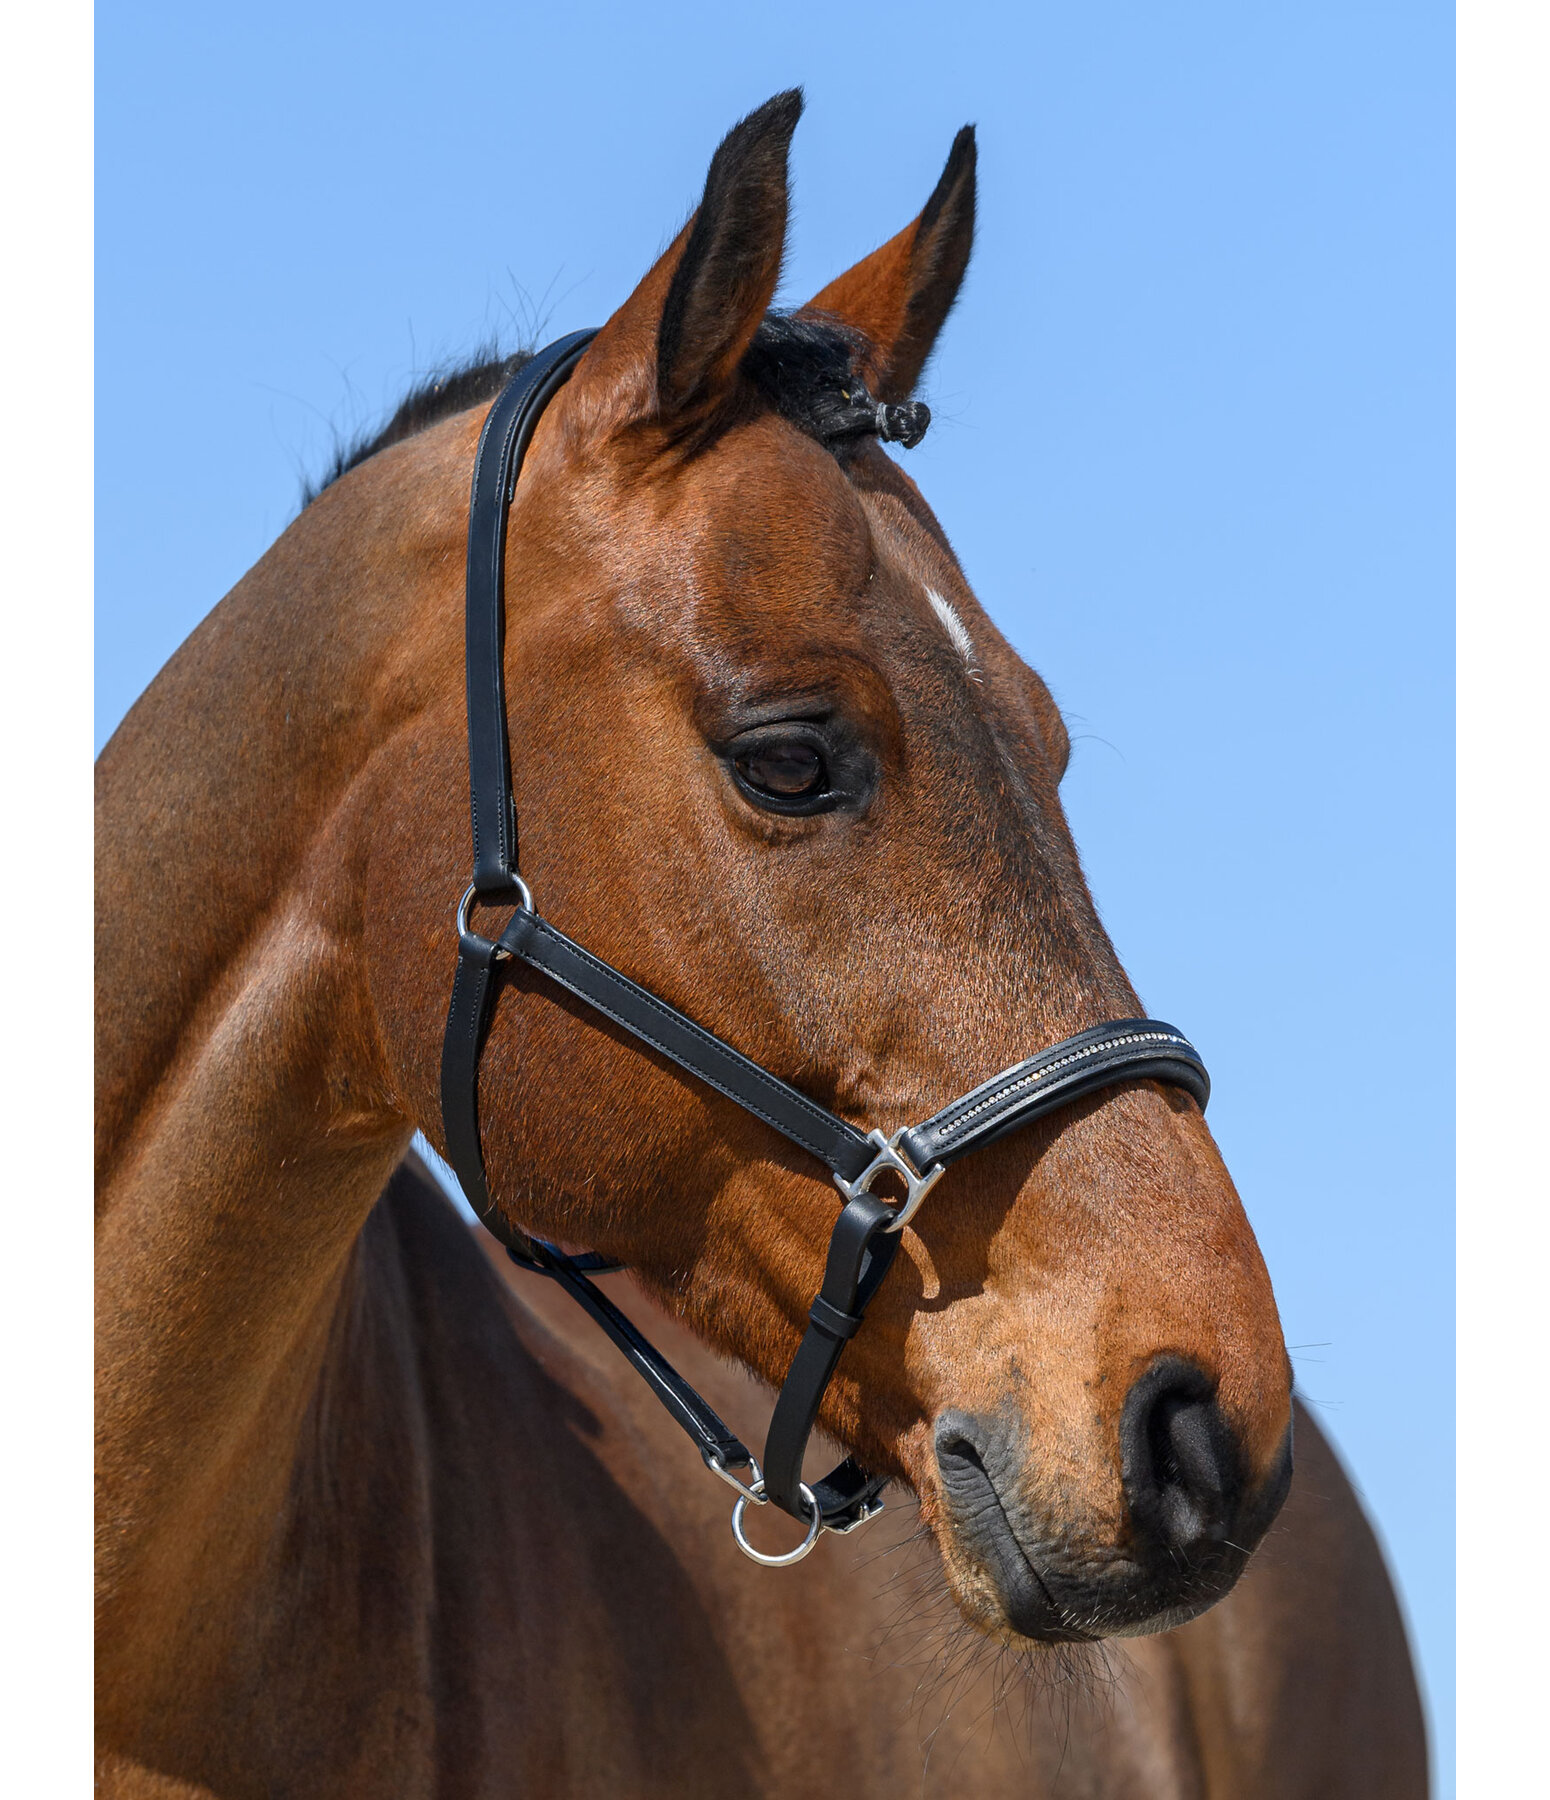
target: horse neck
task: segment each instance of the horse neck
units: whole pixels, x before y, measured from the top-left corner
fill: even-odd
[[[393,1099],[361,963],[360,795],[373,754],[448,676],[440,662],[458,656],[455,597],[439,590],[456,579],[457,481],[426,480],[403,452],[323,495],[198,629],[164,669],[105,750],[98,766],[98,1320],[104,1587],[132,1608],[159,1594],[176,1605],[184,1572],[202,1557],[236,1567],[275,1515],[353,1241],[413,1130]],[[425,622],[446,613],[440,637]]]
[[[467,504],[460,497],[477,420],[460,422],[379,458],[321,495],[189,637],[137,703],[100,757],[97,772],[98,931],[97,1112],[99,1177],[110,1181],[169,1074],[260,958],[271,974],[280,956],[299,964],[320,947],[301,940],[336,927],[328,909],[349,904],[348,807],[352,789],[372,756],[434,694],[458,691],[446,665],[462,664],[456,587]],[[288,946],[273,941],[289,915],[296,935]]]

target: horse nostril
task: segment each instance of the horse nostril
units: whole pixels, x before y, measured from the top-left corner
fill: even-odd
[[[1214,1397],[1214,1385],[1201,1370],[1175,1357],[1158,1362],[1136,1382],[1126,1400],[1121,1425],[1124,1486],[1136,1526],[1171,1551],[1188,1551],[1224,1541],[1238,1509],[1243,1486],[1238,1445]]]
[[[958,1515],[984,1521],[1005,1519],[996,1481],[988,1457],[999,1463],[1005,1460],[1005,1451],[993,1422],[950,1411],[939,1418],[935,1433],[935,1451],[943,1485]]]
[[[955,1472],[974,1471],[988,1484],[989,1478],[980,1450],[968,1439],[960,1435],[939,1437],[936,1448],[939,1463],[944,1469],[955,1468]]]

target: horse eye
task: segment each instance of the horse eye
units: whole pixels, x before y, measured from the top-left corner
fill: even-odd
[[[823,792],[827,785],[827,770],[823,756],[813,744],[804,738],[793,737],[765,741],[735,758],[737,770],[745,783],[757,792],[786,800],[808,798]]]

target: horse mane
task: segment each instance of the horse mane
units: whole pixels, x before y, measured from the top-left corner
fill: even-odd
[[[864,335],[834,319],[771,311],[761,323],[743,360],[743,371],[774,409],[798,428],[838,454],[846,442],[835,427],[849,401],[844,389],[852,381],[869,345]],[[495,344],[484,345],[466,361],[433,372],[412,385],[383,426],[340,441],[322,478],[303,480],[302,510],[342,476],[379,453],[456,414],[493,400],[536,352],[528,347],[503,355]]]
[[[302,510],[344,475],[379,453],[464,410],[492,402],[514,375],[532,358],[534,351],[526,348],[503,356],[494,344],[485,344],[466,361],[437,370],[417,381],[403,397],[385,425],[374,431],[368,429],[348,439],[338,439],[331,462],[320,479],[303,478]]]

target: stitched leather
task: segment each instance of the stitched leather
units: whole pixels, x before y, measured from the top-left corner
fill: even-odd
[[[495,399],[482,427],[472,481],[466,563],[465,644],[470,797],[475,889],[491,897],[514,892],[517,863],[516,816],[511,784],[504,682],[504,566],[509,502],[525,451],[547,402],[572,371],[596,332],[584,330],[557,341],[534,356]],[[529,1259],[530,1241],[498,1213],[488,1192],[479,1134],[477,1088],[479,1059],[493,1001],[494,944],[474,933],[461,934],[442,1057],[441,1100],[446,1155],[478,1217],[509,1249]]]
[[[522,460],[546,403],[573,370],[596,331],[581,331],[556,341],[531,358],[492,405],[481,433],[472,486],[466,569],[466,671],[471,813],[474,855],[474,884],[483,895],[510,893],[518,863],[516,820],[511,781],[504,683],[504,567],[509,503]]]
[[[874,1157],[874,1149],[861,1133],[590,953],[540,916],[525,910],[515,915],[501,936],[499,944],[765,1122],[848,1180],[854,1180]]]
[[[1176,1028],[1157,1020],[1131,1019],[1096,1026],[1001,1072],[901,1136],[900,1146],[920,1172],[937,1163],[945,1165],[1083,1096],[1120,1081],[1154,1079],[1184,1088],[1204,1110],[1211,1087],[1200,1053]]]

